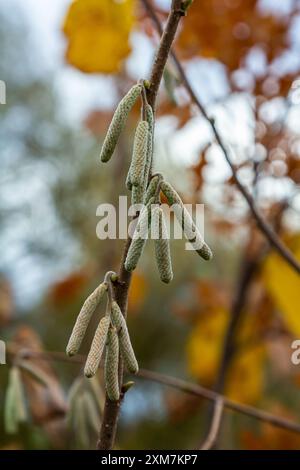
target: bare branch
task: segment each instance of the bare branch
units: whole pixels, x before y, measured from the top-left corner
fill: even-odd
[[[214,402],[219,399],[223,399],[224,407],[256,419],[287,430],[300,434],[300,424],[285,419],[252,406],[235,402],[218,393],[199,385],[190,383],[183,380],[155,372],[143,369],[139,371],[138,377],[148,380],[163,384],[193,395],[201,397]]]
[[[171,55],[178,72],[181,78],[182,82],[190,96],[191,99],[195,104],[204,118],[209,124],[212,130],[216,140],[222,151],[227,162],[231,169],[234,180],[239,190],[245,199],[258,226],[270,243],[277,251],[290,265],[299,275],[300,273],[300,264],[290,251],[284,244],[268,223],[264,220],[256,206],[252,196],[240,181],[235,167],[231,160],[228,150],[216,126],[214,119],[207,114],[206,110],[195,93],[175,52],[171,50]],[[149,0],[142,0],[146,10],[153,21],[160,35],[162,34],[162,28],[159,20]]]
[[[224,406],[224,401],[222,396],[215,401],[214,407],[214,411],[211,424],[211,428],[210,429],[207,437],[202,445],[201,444],[200,450],[209,450],[213,448],[217,440],[221,425],[222,421]]]
[[[164,30],[160,29],[161,38],[158,50],[155,58],[150,77],[150,87],[148,91],[148,101],[154,110],[157,95],[158,91],[161,81],[164,69],[170,53],[171,46],[174,40],[175,36],[180,20],[184,13],[181,8],[182,0],[173,0],[167,22]]]
[[[252,406],[247,405],[235,402],[216,392],[196,384],[190,383],[186,381],[163,374],[145,369],[141,369],[138,374],[139,378],[166,385],[186,393],[201,397],[210,401],[215,402],[218,400],[222,400],[224,407],[259,420],[289,431],[300,434],[300,424],[285,419]],[[13,355],[18,354],[24,359],[37,358],[42,360],[51,361],[75,363],[84,363],[87,356],[77,356],[75,362],[73,357],[67,357],[63,352],[47,351],[21,350],[18,352],[8,344],[7,350],[9,354]]]

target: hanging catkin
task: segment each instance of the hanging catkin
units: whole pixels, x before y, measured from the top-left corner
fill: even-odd
[[[140,257],[142,253],[148,236],[148,232],[151,212],[151,209],[149,203],[143,210],[140,215],[138,223],[134,233],[133,238],[128,251],[125,262],[125,269],[130,272],[134,270],[138,263]]]
[[[191,216],[185,207],[179,195],[169,183],[162,181],[160,186],[163,193],[166,197],[169,203],[173,208],[175,214],[179,222],[182,226],[183,231],[188,241],[194,246],[195,250],[204,260],[209,260],[213,257],[212,252],[208,245],[205,242],[194,222]]]
[[[144,200],[145,193],[144,191],[144,187],[140,186],[132,186],[132,196],[131,201],[132,205],[141,204],[143,204]]]
[[[147,149],[147,155],[144,173],[144,191],[145,193],[148,185],[149,176],[152,163],[153,154],[153,150],[154,128],[154,118],[152,108],[148,103],[146,106],[145,112],[146,116],[146,120],[148,123],[148,128]]]
[[[145,204],[147,204],[151,198],[155,196],[157,191],[158,184],[162,181],[163,178],[162,175],[158,174],[154,176],[153,176],[148,186],[145,197]]]
[[[110,323],[110,319],[107,315],[101,319],[101,320],[97,328],[86,362],[85,366],[84,371],[85,376],[89,378],[95,375],[99,366],[105,345],[108,331]]]
[[[144,167],[143,184],[135,185],[135,187],[132,183],[132,168],[135,160],[133,160],[128,173],[126,181],[126,187],[130,190],[132,190],[132,204],[143,204],[145,201],[146,190],[148,185],[149,175],[151,166],[152,158],[152,144],[153,138],[151,130],[153,126],[153,117],[152,108],[148,105],[146,106],[150,108],[150,112],[152,117],[152,120],[150,116],[148,123],[149,127],[147,134],[147,153]],[[148,112],[149,115],[149,109]]]
[[[128,171],[125,183],[126,188],[130,191],[132,190],[131,173],[131,167],[130,165],[129,171]]]
[[[163,211],[160,207],[156,207],[153,212],[152,222],[153,226],[153,230],[155,235],[155,252],[158,269],[161,281],[165,283],[169,283],[173,280],[173,275],[171,259],[170,248],[168,231],[165,223]]]
[[[101,150],[100,157],[102,162],[108,162],[110,159],[113,153],[120,135],[124,127],[129,113],[136,101],[142,90],[142,84],[135,84],[129,91],[120,102],[115,112],[112,120],[110,125]]]
[[[119,388],[118,370],[119,358],[119,342],[118,335],[117,331],[115,327],[111,327],[108,332],[107,345],[106,349],[105,370],[104,372],[105,376],[105,381],[106,391],[108,396],[111,401],[117,401],[120,395]]]
[[[103,296],[107,290],[107,287],[105,283],[100,284],[86,300],[84,303],[78,316],[71,335],[67,346],[66,351],[69,356],[73,356],[77,353],[79,349],[87,328],[90,320],[97,306],[101,300]]]
[[[130,175],[131,184],[134,186],[139,186],[143,187],[144,181],[144,174],[147,156],[148,132],[148,121],[140,121],[137,127],[134,139],[132,160],[131,164]]]
[[[131,342],[125,319],[116,301],[112,301],[111,313],[112,321],[114,325],[118,330],[120,345],[120,350],[126,366],[129,372],[136,374],[138,371],[138,365]]]

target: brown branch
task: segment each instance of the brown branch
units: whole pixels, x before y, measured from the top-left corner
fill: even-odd
[[[182,15],[181,4],[181,0],[172,0],[171,8],[163,35],[161,39],[151,72],[150,79],[150,86],[147,92],[148,101],[154,111],[156,98],[165,65],[167,61],[171,46],[174,39],[176,31]],[[119,412],[124,393],[121,393],[119,401],[110,401],[106,394],[104,413],[99,439],[97,445],[98,450],[108,450],[113,449],[116,435]],[[124,265],[127,253],[132,240],[128,237],[124,251],[117,281],[115,287],[115,297],[125,318],[127,315],[127,306],[128,296],[131,280],[131,273],[127,272]],[[121,391],[123,382],[123,362],[120,356],[119,369],[119,380]]]
[[[242,404],[231,400],[220,394],[212,390],[206,388],[199,385],[190,383],[183,380],[155,372],[143,369],[139,372],[138,376],[144,379],[166,385],[190,394],[201,397],[214,402],[221,399],[223,399],[224,407],[256,419],[287,430],[300,434],[300,424],[290,421],[249,405]]]
[[[168,386],[186,393],[201,397],[215,403],[218,399],[223,401],[224,407],[256,419],[295,433],[300,433],[300,424],[285,419],[257,408],[230,400],[221,394],[196,384],[190,383],[186,381],[163,374],[145,369],[141,369],[138,374],[139,378]],[[20,354],[23,359],[37,358],[42,360],[85,364],[86,356],[81,355],[77,356],[75,361],[73,357],[68,357],[62,352],[48,351],[22,350],[16,351],[8,345],[7,350],[10,354]]]
[[[148,102],[154,110],[157,95],[163,74],[164,69],[171,50],[171,46],[174,40],[177,29],[181,18],[184,14],[184,11],[182,9],[182,0],[173,0],[167,22],[164,30],[160,29],[161,38],[157,53],[155,58],[150,77],[150,87],[147,94]]]
[[[108,450],[113,449],[116,435],[118,419],[121,403],[124,397],[122,392],[118,401],[111,401],[106,394],[103,418],[100,431],[99,439],[97,443],[97,450]],[[128,239],[125,246],[117,280],[115,284],[115,298],[125,318],[127,315],[127,309],[128,295],[131,279],[131,273],[126,270],[124,265],[128,250],[132,239]],[[119,364],[119,380],[120,388],[122,388],[123,376],[123,361],[120,355]]]
[[[241,344],[238,344],[237,335],[239,326],[244,319],[246,312],[245,306],[249,290],[253,280],[263,260],[270,249],[270,245],[264,242],[257,248],[256,253],[252,253],[250,258],[247,247],[240,263],[240,268],[237,279],[237,283],[233,300],[230,312],[230,318],[229,323],[226,329],[222,350],[221,358],[217,374],[214,390],[219,393],[223,393],[227,376],[228,370],[232,362],[233,357],[237,352],[241,350]],[[279,209],[272,222],[275,231],[279,233],[283,212],[287,204],[282,204]],[[209,412],[211,417],[212,410]]]
[[[242,318],[247,292],[260,263],[261,257],[258,255],[249,259],[245,255],[240,264],[240,272],[239,272],[235,296],[232,303],[229,323],[225,334],[224,345],[222,349],[222,355],[216,381],[215,390],[219,392],[223,391],[228,368],[236,349],[236,332]]]
[[[171,55],[178,72],[185,87],[191,99],[195,104],[204,118],[209,124],[212,130],[216,140],[221,149],[228,164],[232,172],[233,178],[239,190],[245,199],[258,226],[270,243],[277,251],[290,265],[299,275],[300,273],[300,264],[289,249],[285,246],[281,240],[273,230],[271,226],[264,220],[256,206],[254,201],[251,195],[247,189],[240,181],[235,167],[231,160],[228,150],[216,126],[214,119],[210,117],[199,99],[196,95],[188,80],[184,70],[175,52],[171,50],[170,56]],[[152,19],[160,35],[162,34],[162,29],[159,18],[157,16],[149,0],[142,0],[145,8],[149,15]]]
[[[218,366],[214,388],[215,391],[219,393],[223,393],[225,386],[228,371],[232,363],[233,358],[236,353],[238,347],[237,342],[237,333],[240,325],[243,320],[245,312],[245,304],[248,291],[259,264],[260,257],[256,256],[249,259],[245,255],[241,261],[238,276],[236,291],[230,311],[230,317],[228,325],[226,329],[221,351],[220,362]],[[214,419],[215,408],[210,407],[208,411],[208,426],[210,426]],[[217,447],[217,435],[212,446]]]
[[[21,348],[17,344],[13,343],[9,343],[7,346],[7,354],[13,358],[22,359],[38,359],[48,361],[66,362],[67,363],[81,364],[85,362],[86,358],[84,355],[68,356],[64,352],[50,351],[43,351],[33,350],[26,348]]]
[[[210,429],[207,437],[202,445],[201,444],[200,450],[209,450],[213,448],[217,440],[221,425],[222,421],[223,414],[224,408],[224,402],[223,397],[217,399],[214,404],[214,412],[211,424],[211,428]]]

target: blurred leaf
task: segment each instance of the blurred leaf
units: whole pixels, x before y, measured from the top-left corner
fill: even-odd
[[[176,117],[177,119],[177,124],[178,128],[180,128],[184,126],[189,120],[192,116],[190,103],[188,103],[183,105],[179,105],[169,100],[163,100],[157,110],[157,115],[159,116],[172,115]]]
[[[212,383],[216,376],[216,372],[220,358],[222,347],[222,341],[225,329],[228,323],[228,312],[220,308],[218,308],[199,319],[199,321],[192,331],[187,344],[187,355],[189,370],[192,375],[207,383]]]
[[[240,1],[230,0],[226,1],[222,0],[204,0],[192,4],[184,21],[177,45],[182,57],[190,59],[199,56],[211,59],[216,59],[224,63],[230,71],[238,69],[243,62],[250,49],[257,43],[263,48],[269,61],[281,54],[287,41],[286,36],[289,25],[287,20],[279,15],[266,14],[263,9],[258,7],[259,0],[246,0]]]
[[[89,446],[89,439],[88,424],[86,419],[84,401],[83,395],[80,395],[76,401],[76,406],[73,411],[74,428],[76,431],[75,435],[78,446],[81,448],[87,449]]]
[[[95,433],[98,433],[100,428],[101,422],[99,414],[94,400],[92,396],[89,392],[85,390],[83,393],[83,405],[85,412],[85,418],[86,420],[92,428]]]
[[[206,155],[207,150],[210,148],[211,144],[212,143],[208,143],[201,151],[199,154],[198,158],[198,162],[193,166],[192,167],[193,174],[195,182],[195,190],[197,191],[201,189],[204,182],[203,170],[207,164]]]
[[[171,69],[167,67],[166,67],[163,75],[165,88],[171,103],[176,106],[177,104],[176,98],[175,95],[175,89],[178,83],[178,80]]]
[[[129,292],[129,296],[128,300],[129,304],[129,314],[139,312],[144,302],[147,291],[147,285],[145,277],[139,272],[134,271],[132,278],[131,287]]]
[[[6,325],[12,318],[14,311],[14,305],[13,294],[11,286],[9,281],[2,276],[0,278],[0,326],[2,327]]]
[[[50,384],[48,376],[41,370],[40,370],[28,361],[18,361],[18,366],[21,370],[26,372],[27,373],[33,378],[46,387]]]
[[[300,276],[284,261],[280,255],[273,251],[266,260],[263,270],[263,279],[266,287],[273,299],[276,305],[282,314],[284,322],[289,330],[298,338],[300,334],[299,297],[300,283]],[[300,234],[296,234],[285,241],[297,259],[300,260]]]
[[[47,382],[47,387],[26,371],[22,372],[22,378],[28,401],[28,406],[33,422],[45,427],[46,430],[55,440],[59,433],[58,429],[60,429],[66,413],[66,403],[63,390],[54,371],[50,362],[42,359],[35,358],[31,358],[30,363],[34,369],[36,374],[40,374]],[[30,327],[23,326],[19,327],[14,337],[14,346],[21,351],[27,349],[38,352],[43,350],[42,344],[37,333],[33,331]],[[58,426],[53,430],[53,422]],[[16,356],[19,356],[17,351]]]
[[[103,136],[103,135],[107,130],[111,121],[113,114],[113,113],[109,111],[97,110],[92,110],[85,119],[84,122],[85,127],[92,133],[97,136]]]
[[[52,302],[57,305],[64,305],[67,303],[72,303],[81,294],[88,283],[88,276],[83,272],[74,272],[71,273],[63,279],[58,281],[52,285],[49,293],[49,297]]]
[[[78,377],[73,383],[69,391],[68,398],[68,405],[67,422],[70,429],[74,435],[78,446],[84,448],[90,448],[92,442],[96,440],[96,436],[99,432],[104,405],[105,395],[99,383],[97,376],[87,380],[85,377]],[[78,426],[82,426],[79,431]]]
[[[68,46],[66,54],[66,58],[69,63],[84,72],[89,73],[99,72],[102,73],[115,73],[119,71],[123,60],[130,54],[129,36],[134,24],[134,0],[125,0],[121,2],[114,0],[74,0],[69,9],[64,23],[63,30],[68,40]]]
[[[241,435],[241,440],[243,445],[246,449],[253,450],[290,450],[299,449],[300,445],[300,436],[295,433],[271,425],[267,423],[263,423],[260,427],[259,434],[249,430],[242,430]],[[295,418],[294,413],[289,410],[280,404],[275,404],[268,410],[277,416],[293,421]]]
[[[238,351],[228,372],[228,376],[226,388],[226,395],[233,400],[244,403],[254,403],[259,400],[262,396],[264,388],[264,368],[265,350],[262,345],[258,345],[244,351],[239,352]]]
[[[8,387],[6,392],[5,403],[5,429],[8,434],[14,434],[18,432],[19,422],[25,422],[27,418],[26,404],[23,386],[21,378],[19,369],[14,365],[10,370],[9,374],[9,378]]]
[[[187,344],[187,357],[190,373],[204,384],[211,386],[215,381],[220,363],[226,329],[227,329],[229,318],[229,312],[219,307],[202,315],[192,331]],[[228,378],[226,382],[225,392],[227,396],[235,400],[247,403],[251,403],[257,401],[261,396],[264,384],[264,375],[263,364],[265,356],[265,352],[264,347],[259,344],[255,344],[250,347],[244,349],[240,347],[229,369]],[[248,315],[248,319],[240,330],[238,336],[239,340],[245,341],[250,337],[256,327],[256,325],[251,316]]]

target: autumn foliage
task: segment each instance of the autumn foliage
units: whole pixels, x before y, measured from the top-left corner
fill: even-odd
[[[178,159],[172,174],[172,157],[164,164],[173,179],[180,182],[180,195],[190,202],[204,202],[206,235],[214,250],[214,259],[208,268],[175,246],[172,256],[176,269],[172,287],[158,285],[150,251],[133,276],[129,298],[128,322],[140,366],[180,376],[214,389],[235,401],[263,408],[277,415],[296,421],[300,419],[298,400],[300,381],[299,367],[291,362],[292,342],[300,336],[299,298],[300,277],[270,245],[257,226],[207,125],[189,98],[173,63],[169,60],[157,104],[157,129],[170,122],[169,141],[194,129],[194,135],[200,136],[194,157]],[[230,151],[241,182],[249,189],[258,210],[300,262],[299,184],[300,180],[299,97],[298,93],[300,68],[295,30],[300,18],[299,2],[291,2],[290,7],[253,0],[194,0],[181,24],[174,48],[188,75],[197,95],[205,105]],[[36,311],[30,312],[31,326],[21,326],[21,314],[14,311],[11,288],[6,280],[0,282],[0,324],[11,343],[10,362],[18,361],[18,351],[24,347],[40,352],[49,349],[63,351],[70,328],[87,293],[95,288],[97,281],[110,266],[118,264],[121,245],[111,243],[107,249],[91,240],[95,213],[88,214],[84,201],[93,201],[95,208],[101,198],[116,202],[116,194],[125,193],[124,180],[127,171],[134,124],[138,111],[128,122],[111,171],[103,176],[90,155],[99,151],[99,139],[103,141],[113,110],[93,107],[82,122],[86,139],[97,139],[97,144],[76,169],[79,176],[69,197],[81,193],[79,214],[61,212],[79,238],[80,264],[64,277],[60,275],[52,282]],[[116,96],[121,97],[137,79],[129,73],[128,61],[140,38],[144,39],[153,52],[158,40],[157,30],[139,0],[73,0],[69,5],[63,20],[66,65],[85,73],[112,77]],[[30,423],[41,427],[50,447],[90,448],[102,417],[103,395],[97,402],[95,389],[104,391],[101,377],[91,385],[81,378],[81,365],[58,365],[59,371],[37,359],[29,360],[37,370],[37,375],[22,370]],[[120,429],[120,448],[169,448],[191,448],[200,442],[199,429],[204,434],[207,427],[208,404],[204,400],[162,388],[149,390],[137,380],[132,392],[133,398]],[[299,447],[300,437],[265,424],[255,424],[249,419],[226,411],[224,420],[231,433],[220,433],[220,448],[275,449],[294,449]],[[161,139],[155,147],[155,166],[164,165],[163,155],[169,148]],[[160,2],[149,1],[163,25],[168,12],[161,7]],[[27,442],[22,428],[12,445],[31,448],[35,445]],[[40,375],[49,377],[48,388],[36,379]],[[141,408],[131,419],[135,398]],[[10,442],[3,429],[3,447]],[[75,436],[78,425],[84,432]],[[86,230],[87,217],[92,224]],[[57,206],[64,199],[56,197]]]

